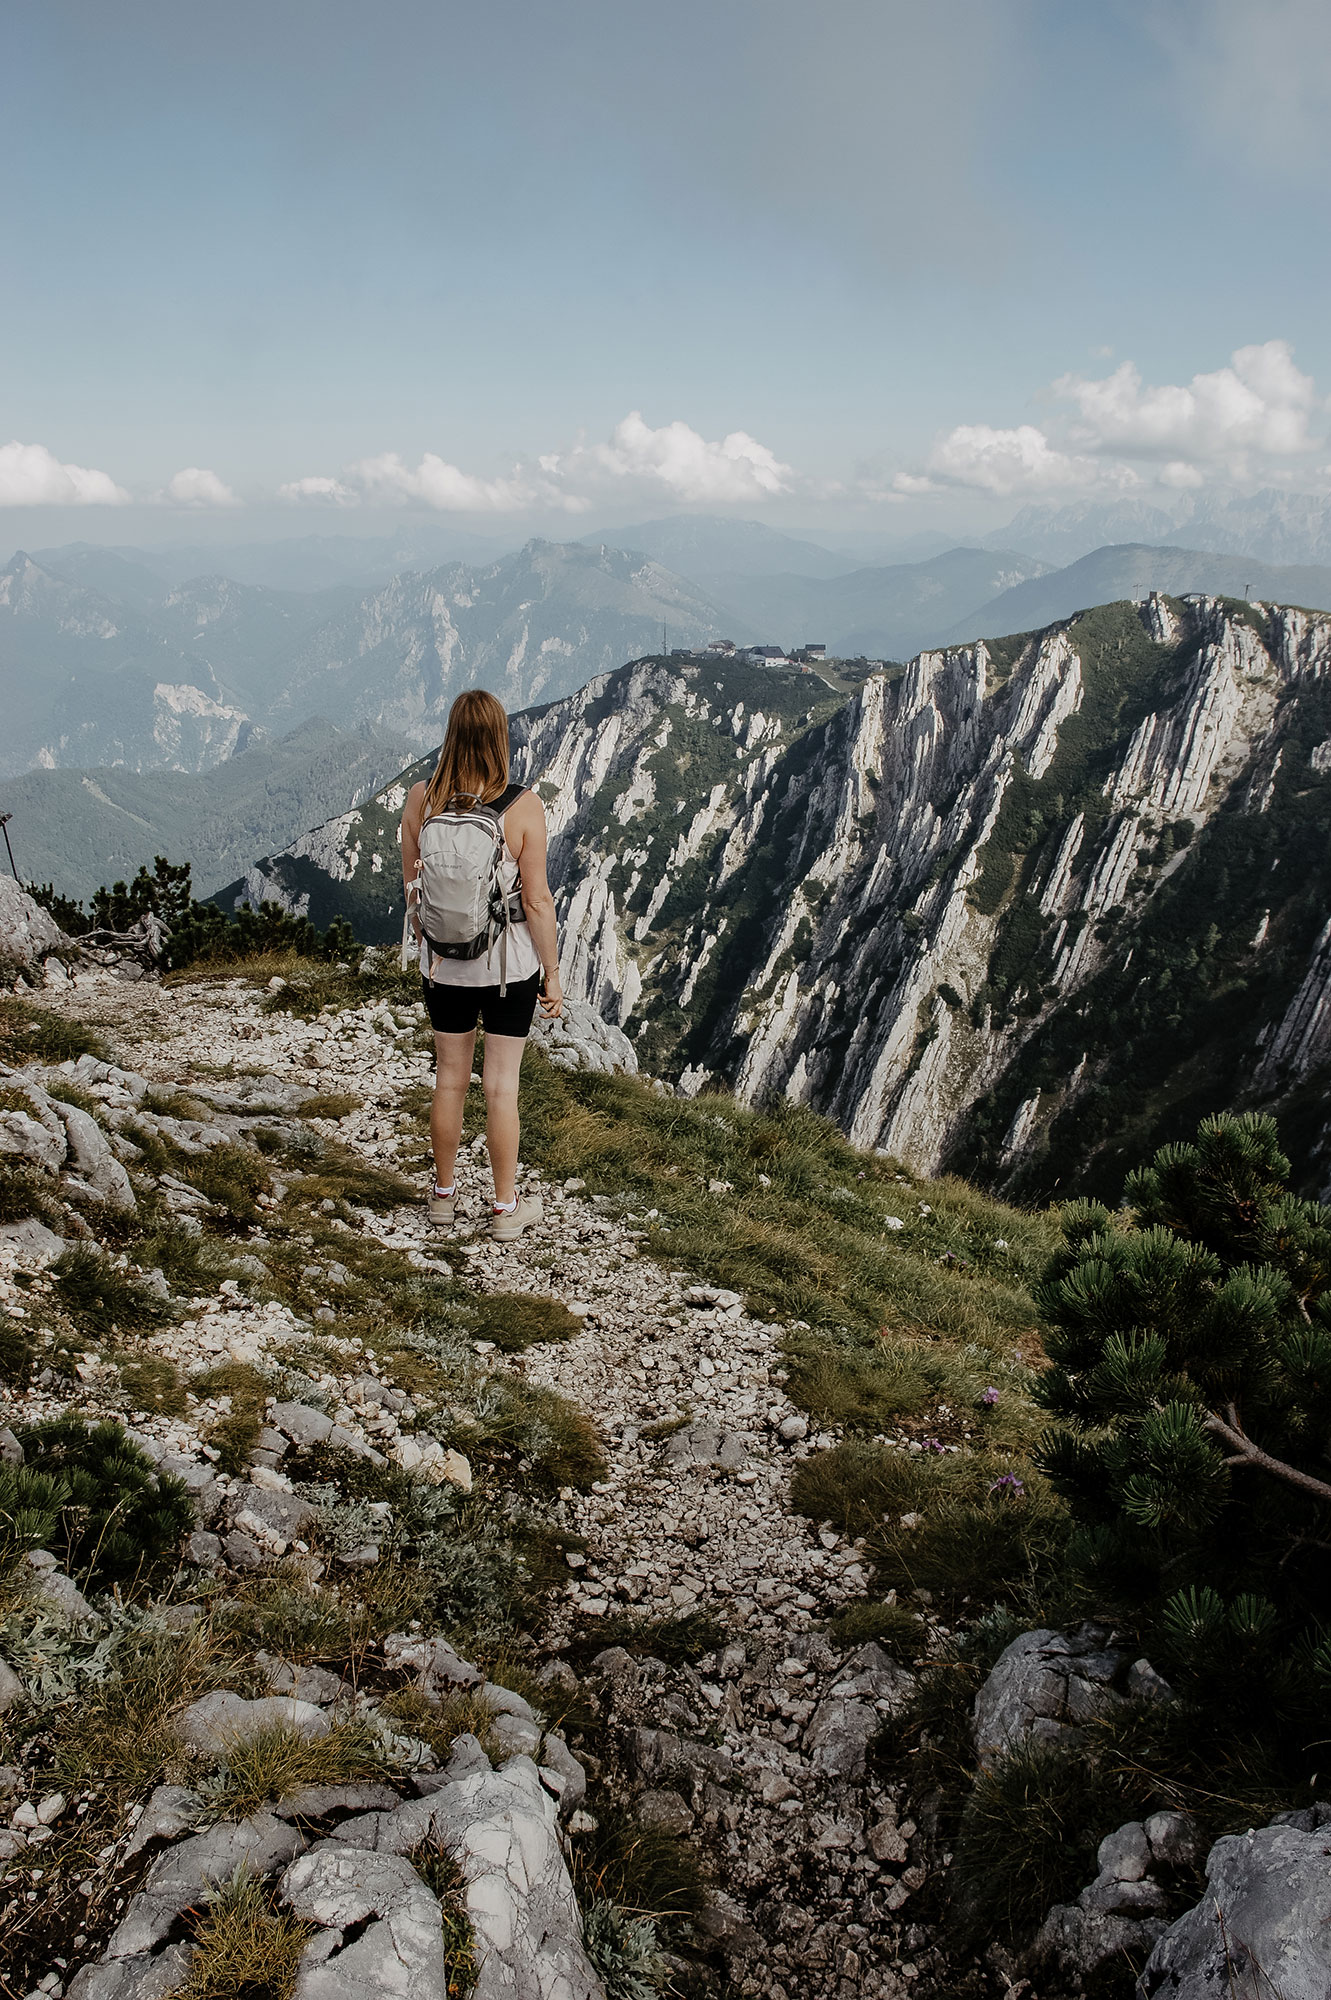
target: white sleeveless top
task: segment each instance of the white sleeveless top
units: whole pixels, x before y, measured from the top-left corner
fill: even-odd
[[[490,951],[470,960],[436,958],[434,964],[434,984],[475,987],[499,986],[501,977],[499,941]],[[511,923],[508,934],[506,978],[510,986],[528,979],[541,970],[540,959],[527,922],[523,920]],[[516,892],[519,876],[518,864],[506,845],[501,863],[501,878],[506,896]],[[430,951],[423,939],[419,947],[419,962],[424,977],[430,977]],[[499,821],[502,829],[507,816],[506,812]]]

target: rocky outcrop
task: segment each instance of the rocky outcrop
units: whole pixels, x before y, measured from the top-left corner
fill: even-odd
[[[1137,1987],[1139,2000],[1211,2000],[1220,1992],[1239,2000],[1324,2000],[1331,1987],[1331,1806],[1323,1805],[1282,1816],[1267,1827],[1220,1839],[1211,1850],[1206,1867],[1206,1894],[1156,1944]]]
[[[76,949],[50,916],[12,877],[0,874],[0,978],[7,972],[39,972],[48,960],[73,959]]]
[[[1042,1628],[1023,1633],[1003,1651],[977,1694],[972,1725],[973,1739],[982,1768],[1009,1751],[1035,1741],[1072,1749],[1082,1740],[1085,1726],[1112,1704],[1129,1696],[1147,1700],[1168,1698],[1170,1689],[1144,1659],[1129,1666],[1129,1655],[1113,1645],[1110,1631],[1087,1623],[1070,1635]]]
[[[1109,1962],[1140,1965],[1169,1925],[1161,1914],[1196,1856],[1196,1829],[1186,1815],[1161,1811],[1143,1822],[1128,1822],[1101,1840],[1097,1855],[1097,1876],[1073,1905],[1056,1905],[1049,1913],[1035,1942],[1034,1957],[1077,1991]]]

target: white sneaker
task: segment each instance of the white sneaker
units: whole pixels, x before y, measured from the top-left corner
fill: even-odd
[[[528,1226],[539,1222],[543,1217],[543,1199],[537,1194],[518,1196],[515,1209],[497,1212],[492,1209],[490,1220],[490,1234],[495,1240],[506,1241],[518,1238]]]
[[[455,1220],[456,1188],[449,1196],[443,1196],[433,1191],[427,1203],[427,1219],[434,1226],[445,1228],[453,1228]]]

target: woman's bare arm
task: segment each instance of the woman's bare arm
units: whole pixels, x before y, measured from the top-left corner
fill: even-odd
[[[419,840],[422,809],[426,787],[423,781],[411,787],[402,813],[400,833],[404,890],[408,889],[415,877],[419,859]],[[410,914],[417,937],[421,935],[420,926],[413,909]]]
[[[535,793],[529,791],[516,801],[505,816],[506,841],[519,867],[522,904],[545,976],[541,1005],[544,1014],[554,1019],[561,1014],[563,1002],[554,901],[547,879],[547,829],[544,807]]]

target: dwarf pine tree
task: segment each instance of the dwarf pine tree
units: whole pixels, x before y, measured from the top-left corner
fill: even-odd
[[[1331,1695],[1331,1209],[1294,1197],[1272,1119],[1246,1114],[1203,1122],[1195,1143],[1168,1145],[1128,1181],[1123,1211],[1080,1202],[1063,1211],[1065,1240],[1039,1288],[1052,1367],[1040,1382],[1039,1399],[1062,1423],[1042,1438],[1038,1458],[1075,1517],[1072,1556],[1108,1609],[1132,1618],[1168,1650],[1177,1675],[1213,1690],[1261,1687],[1305,1710]]]

